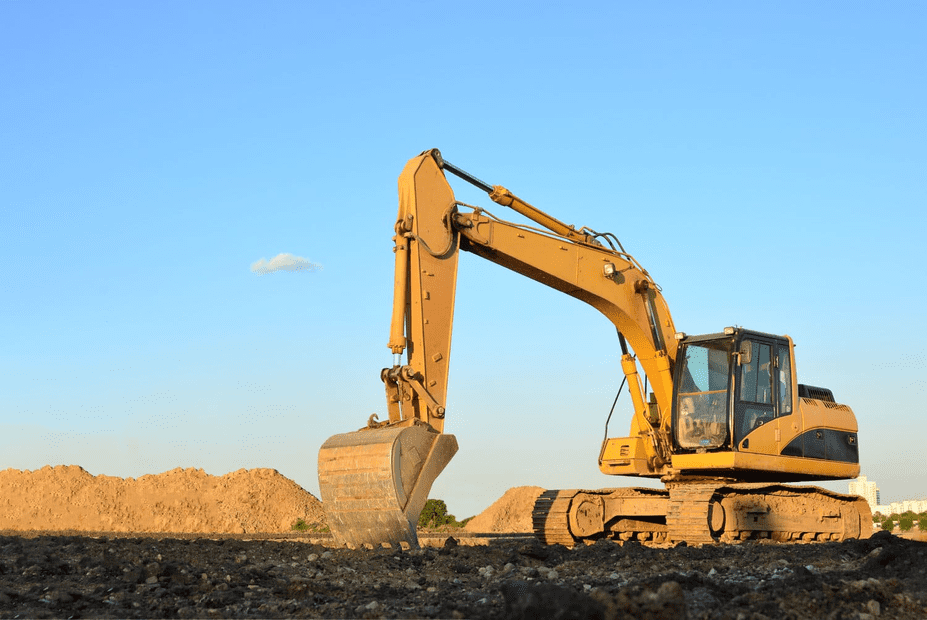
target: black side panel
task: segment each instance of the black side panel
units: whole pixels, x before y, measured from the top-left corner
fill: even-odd
[[[822,459],[826,459],[824,435],[825,431],[821,429],[808,431],[802,434],[804,450],[803,456],[807,458]]]
[[[804,454],[802,436],[799,435],[780,452],[784,456],[802,457]]]
[[[837,461],[841,462],[858,463],[859,459],[857,437],[856,433],[851,433],[829,429],[813,429],[803,433],[791,441],[780,453],[784,456],[793,456]]]
[[[826,458],[830,460],[853,463],[859,463],[859,458],[857,438],[856,433],[849,433],[841,431],[829,430],[825,430],[824,433]]]

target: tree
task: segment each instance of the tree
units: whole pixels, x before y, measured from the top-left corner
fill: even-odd
[[[456,525],[457,521],[454,515],[448,514],[446,504],[443,500],[437,499],[428,499],[420,515],[418,523],[419,527],[440,527],[446,525]]]
[[[918,514],[918,527],[921,532],[927,532],[927,512]]]
[[[891,532],[894,527],[894,521],[889,517],[884,520],[881,524],[882,531],[883,530]]]
[[[914,524],[914,520],[912,516],[906,514],[900,518],[899,523],[899,529],[903,532],[907,532],[912,529]]]

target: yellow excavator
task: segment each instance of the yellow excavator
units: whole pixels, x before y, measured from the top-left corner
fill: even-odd
[[[434,148],[408,161],[399,178],[399,210],[395,230],[395,276],[390,341],[395,365],[380,372],[387,396],[388,420],[372,415],[363,429],[329,438],[320,448],[318,466],[321,497],[335,541],[346,546],[418,545],[416,526],[431,486],[458,449],[455,436],[444,433],[448,372],[459,252],[463,249],[589,304],[615,324],[622,352],[621,365],[634,409],[628,437],[604,439],[598,458],[600,470],[606,474],[660,478],[665,487],[545,491],[532,512],[535,533],[541,541],[571,546],[601,538],[696,544],[765,538],[781,541],[825,541],[869,537],[872,528],[870,508],[863,498],[788,482],[847,479],[859,475],[858,424],[850,407],[837,402],[830,390],[798,383],[792,338],[735,327],[713,334],[695,336],[676,331],[661,289],[612,234],[567,225],[518,198],[502,186],[491,186],[448,162]],[[529,218],[537,227],[508,222],[481,208],[458,202],[446,178],[448,172],[487,192],[491,200]]]

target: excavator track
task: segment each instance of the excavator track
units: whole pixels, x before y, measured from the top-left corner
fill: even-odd
[[[715,542],[715,535],[719,533],[716,491],[718,484],[685,484],[669,489],[670,502],[666,518],[668,540],[675,542],[684,541],[688,544],[703,544]]]
[[[871,513],[867,502],[859,497],[837,493],[819,487],[758,483],[703,481],[670,482],[666,490],[631,488],[621,489],[546,491],[538,499],[533,510],[533,524],[536,537],[543,543],[571,546],[604,538],[659,543],[711,544],[736,542],[751,539],[771,539],[783,542],[826,542],[868,537],[871,533]],[[644,517],[614,512],[613,506],[628,505],[629,501],[665,500],[665,514]],[[600,515],[601,523],[598,529],[589,526],[590,518]],[[601,513],[588,508],[597,502],[602,506]]]
[[[580,522],[589,526],[598,509],[603,508],[607,499],[632,500],[650,500],[667,498],[666,490],[643,488],[613,488],[592,490],[550,490],[541,494],[535,503],[533,513],[533,529],[538,540],[547,544],[559,544],[569,547],[582,543],[590,543],[601,538],[633,539],[660,543],[666,541],[666,526],[661,522],[634,516],[616,519],[606,528],[592,535],[585,535],[579,531]]]
[[[715,489],[712,502],[721,507],[721,515],[715,518],[724,525],[711,534],[724,542],[761,538],[773,539],[778,541],[815,542],[838,541],[870,537],[872,528],[871,512],[867,502],[858,496],[836,493],[816,486],[796,486],[781,484],[722,484]]]
[[[579,492],[578,490],[548,490],[541,494],[535,503],[532,515],[533,528],[536,536],[544,544],[559,544],[570,547],[574,546],[577,541],[571,533],[568,520],[570,507],[573,499]]]

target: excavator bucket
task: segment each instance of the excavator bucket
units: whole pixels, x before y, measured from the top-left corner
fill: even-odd
[[[397,545],[404,542],[413,547],[418,547],[416,527],[433,482],[458,450],[456,437],[439,433],[426,424],[418,422],[411,425],[392,426],[336,435],[328,439],[320,449],[318,467],[321,496],[328,523],[337,544],[353,547],[386,543]]]

